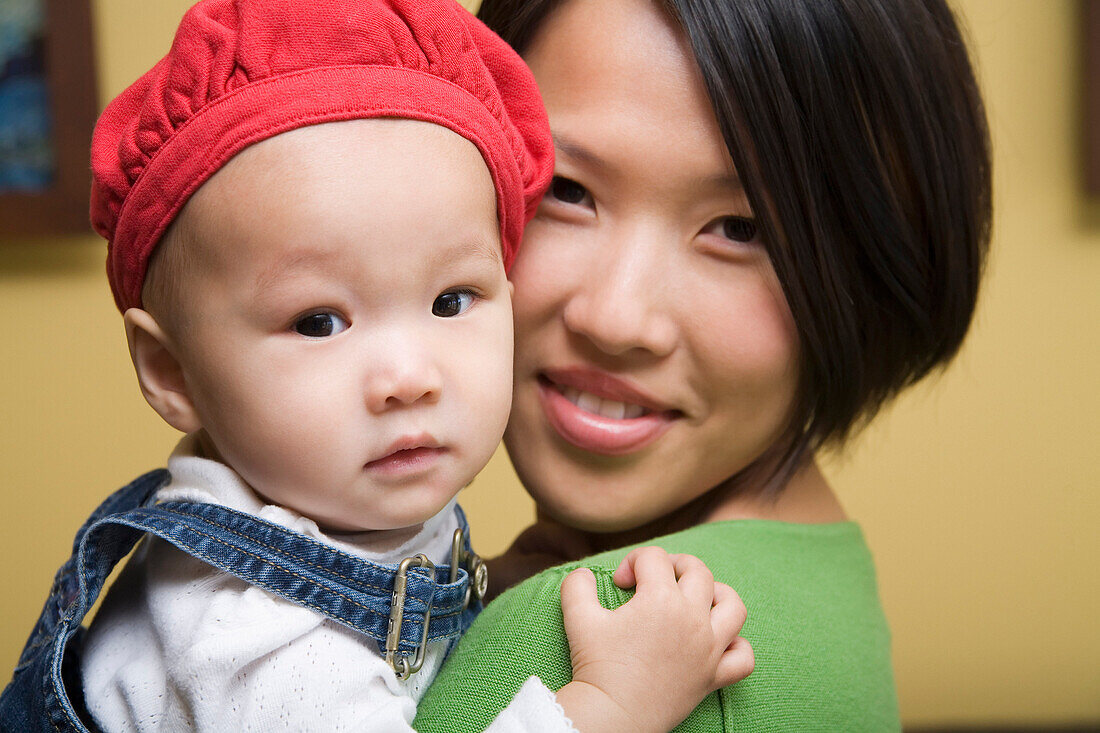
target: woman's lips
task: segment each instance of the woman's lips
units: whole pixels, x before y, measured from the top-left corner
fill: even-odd
[[[575,384],[560,383],[543,374],[538,381],[540,404],[552,427],[566,442],[584,450],[608,456],[624,455],[640,450],[660,437],[682,413],[674,410],[658,410],[623,399],[614,399],[626,396],[627,388],[614,389],[615,395],[609,394],[609,390],[601,389],[602,396],[573,385],[586,381],[585,377],[569,376],[562,379]],[[587,382],[598,389],[606,383],[606,379],[602,377]]]

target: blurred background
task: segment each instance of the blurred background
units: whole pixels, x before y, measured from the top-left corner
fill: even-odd
[[[995,148],[995,223],[991,258],[974,328],[957,362],[945,373],[909,391],[853,442],[843,456],[825,456],[826,469],[849,513],[862,524],[877,561],[881,592],[894,635],[894,659],[902,713],[906,727],[1100,727],[1100,300],[1100,198],[1084,193],[1082,4],[1068,0],[955,0],[983,86]],[[95,235],[17,236],[10,225],[0,230],[0,351],[0,673],[5,683],[76,529],[103,497],[132,478],[163,463],[178,437],[142,400],[129,362],[120,318],[113,305],[104,274],[105,244]],[[98,110],[163,55],[189,0],[91,0]],[[496,555],[533,517],[533,509],[502,452],[463,496],[481,555]],[[6,19],[19,0],[0,0],[0,22]]]

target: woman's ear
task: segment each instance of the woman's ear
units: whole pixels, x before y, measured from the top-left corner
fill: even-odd
[[[190,396],[182,367],[174,354],[175,346],[150,313],[138,308],[130,308],[123,314],[129,350],[143,395],[156,412],[171,426],[185,433],[193,432],[202,426]]]

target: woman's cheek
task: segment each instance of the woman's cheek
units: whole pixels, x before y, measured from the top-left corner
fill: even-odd
[[[727,287],[720,311],[713,314],[713,320],[723,320],[726,326],[721,331],[703,326],[696,329],[693,340],[695,357],[705,372],[700,378],[714,398],[720,400],[722,394],[738,397],[739,401],[750,400],[745,406],[762,418],[769,416],[769,422],[784,421],[794,399],[798,378],[798,350],[797,334],[789,309],[779,293],[777,283],[769,282],[767,277],[758,277],[754,283],[742,283],[736,288]],[[704,318],[703,323],[714,321]]]
[[[736,331],[732,329],[722,337],[713,339],[707,346],[716,352],[713,360],[728,365],[726,371],[749,377],[756,375],[761,379],[769,381],[795,371],[797,350],[793,330],[787,328],[783,319],[757,310],[753,317],[744,319]]]
[[[595,243],[591,241],[591,234],[585,227],[571,226],[562,222],[540,220],[536,217],[525,230],[523,242],[509,276],[515,288],[513,303],[518,329],[520,321],[533,319],[539,314],[561,306],[583,276],[590,269]]]

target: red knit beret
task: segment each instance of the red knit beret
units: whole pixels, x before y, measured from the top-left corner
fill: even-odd
[[[92,142],[91,222],[108,241],[107,273],[119,310],[141,306],[141,292],[149,257],[163,233],[191,195],[235,154],[254,143],[292,129],[325,122],[374,117],[397,117],[438,123],[471,141],[479,149],[494,180],[505,267],[513,261],[521,235],[553,173],[553,146],[544,108],[529,70],[508,46],[453,0],[202,0],[184,16],[169,54],[109,104],[97,123]]]

